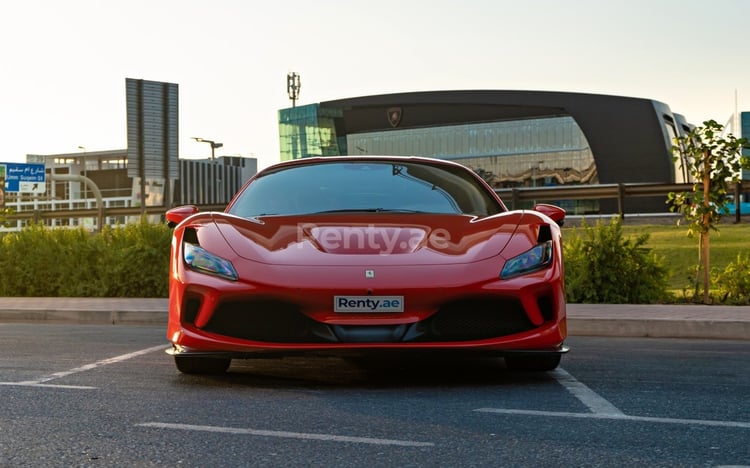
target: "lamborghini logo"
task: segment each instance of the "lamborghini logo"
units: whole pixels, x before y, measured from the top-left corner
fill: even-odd
[[[387,110],[387,114],[388,120],[391,126],[395,128],[400,124],[402,116],[402,107],[392,107]]]

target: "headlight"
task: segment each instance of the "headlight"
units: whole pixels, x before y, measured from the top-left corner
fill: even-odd
[[[552,260],[552,240],[537,245],[531,249],[515,257],[508,260],[505,264],[500,274],[501,279],[505,279],[529,273],[543,268],[550,264]]]
[[[234,281],[238,281],[238,275],[231,262],[227,260],[212,254],[199,246],[189,243],[183,243],[183,257],[185,262],[190,268],[199,272],[217,276]]]

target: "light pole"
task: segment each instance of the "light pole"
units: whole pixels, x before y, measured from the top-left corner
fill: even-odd
[[[218,174],[219,168],[216,167],[215,162],[215,149],[223,147],[223,143],[221,143],[206,139],[198,137],[191,137],[197,142],[202,142],[210,144],[211,148],[211,164],[212,168],[215,172],[216,176],[217,184],[213,184],[211,191],[212,197],[214,200],[211,200],[212,203],[216,201],[219,197],[222,189],[221,188],[222,180],[220,174]]]
[[[216,142],[211,140],[205,139],[198,137],[193,137],[191,138],[197,142],[202,142],[210,144],[211,148],[211,159],[214,160],[215,158],[215,149],[223,147],[223,143]]]
[[[82,174],[85,178],[86,176],[87,163],[86,158],[87,152],[85,146],[79,145],[78,148],[82,151],[83,155],[82,160]],[[81,186],[83,190],[84,208],[88,208],[87,203],[87,189],[86,185],[82,183]]]

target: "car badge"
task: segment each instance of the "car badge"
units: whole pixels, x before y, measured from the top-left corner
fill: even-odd
[[[375,277],[375,273],[374,270],[365,270],[365,278],[373,278]]]
[[[388,120],[391,126],[395,128],[399,125],[402,117],[402,107],[392,107],[387,110],[387,114]]]

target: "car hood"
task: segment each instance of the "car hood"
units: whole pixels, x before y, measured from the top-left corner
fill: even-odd
[[[463,215],[364,214],[289,216],[272,216],[248,219],[225,214],[214,214],[213,220],[218,230],[237,256],[257,262],[281,265],[352,265],[365,263],[370,265],[468,263],[482,260],[501,254],[510,243],[516,246],[512,251],[525,251],[534,244],[536,234],[519,228],[525,217],[541,219],[526,212],[508,212],[485,218]]]

